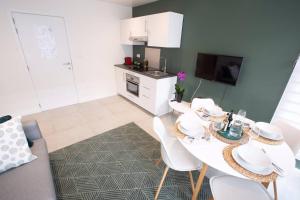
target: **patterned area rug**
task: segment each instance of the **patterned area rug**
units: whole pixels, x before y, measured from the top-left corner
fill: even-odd
[[[50,154],[50,161],[53,173],[55,186],[58,199],[79,200],[105,199],[144,200],[153,200],[154,196],[162,175],[165,166],[163,162],[158,166],[155,165],[155,161],[160,158],[160,144],[143,130],[133,123],[126,125],[88,139],[56,151]],[[169,169],[169,172],[159,196],[159,199],[168,200],[191,199],[191,190],[190,183],[187,172],[177,172]],[[211,194],[208,179],[205,178],[199,199],[206,200]],[[197,180],[198,172],[193,171],[194,180]]]

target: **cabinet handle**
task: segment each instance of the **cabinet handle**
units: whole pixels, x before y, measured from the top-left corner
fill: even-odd
[[[150,88],[143,86],[141,87],[145,88],[143,89],[150,90]]]
[[[145,98],[150,99],[148,96],[144,95],[141,95]]]
[[[131,95],[129,94],[126,96],[132,99],[133,99],[135,98]]]

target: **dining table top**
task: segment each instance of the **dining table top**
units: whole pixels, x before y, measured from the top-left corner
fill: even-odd
[[[201,161],[205,163],[209,166],[218,170],[226,174],[231,175],[237,177],[250,179],[236,170],[231,167],[225,160],[223,156],[223,151],[229,144],[225,143],[211,135],[210,135],[209,139],[197,139],[191,140],[178,131],[176,126],[174,124],[174,132],[176,136],[179,141],[183,146],[189,152],[194,156]],[[281,144],[272,145],[263,143],[253,140],[251,140],[252,145],[254,145],[259,148],[263,149],[272,162],[279,166],[283,169],[286,175],[294,169],[295,165],[295,160],[294,155],[287,143],[283,141]],[[209,127],[211,122],[200,119],[202,121],[203,125],[207,130]],[[185,117],[189,117],[189,115],[185,113],[178,118],[177,122]]]

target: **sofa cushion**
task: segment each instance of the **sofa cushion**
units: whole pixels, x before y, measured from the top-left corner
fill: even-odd
[[[23,165],[17,168],[12,169],[1,174],[0,175],[0,195],[1,199],[12,200],[20,200],[18,199],[27,200],[39,199],[42,200],[52,200],[56,199],[56,196],[54,188],[50,166],[48,153],[45,140],[43,139],[38,139],[34,141],[35,145],[31,149],[32,153],[38,156],[38,158],[29,163]]]
[[[21,117],[16,117],[12,119],[1,124],[0,125],[0,173],[1,173],[12,168],[17,167],[25,163],[31,162],[33,160],[37,157],[33,155],[27,143],[26,138],[21,122]]]
[[[13,118],[9,115],[5,115],[7,116],[1,116],[0,119],[0,124],[10,120]],[[27,138],[27,135],[26,137],[29,148],[30,147],[34,146],[33,145],[33,141]]]

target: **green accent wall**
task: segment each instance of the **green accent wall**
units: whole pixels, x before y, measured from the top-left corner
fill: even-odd
[[[247,110],[247,116],[257,121],[269,121],[272,117],[278,103],[293,69],[294,63],[300,51],[300,0],[200,0],[161,0],[156,2],[133,8],[133,16],[140,16],[168,11],[172,11],[184,14],[183,30],[181,44],[181,48],[174,49],[162,48],[162,56],[166,57],[168,61],[168,72],[176,73],[181,70],[187,72],[187,79],[184,84],[186,88],[185,100],[189,100],[201,79],[194,77],[197,55],[198,52],[242,56],[244,57],[243,63],[238,81],[236,86],[225,85],[225,84],[203,80],[201,86],[196,95],[203,97],[212,97],[214,101],[226,110],[233,110],[237,112],[241,108]],[[144,46],[134,46],[134,54],[139,53],[144,54]]]

